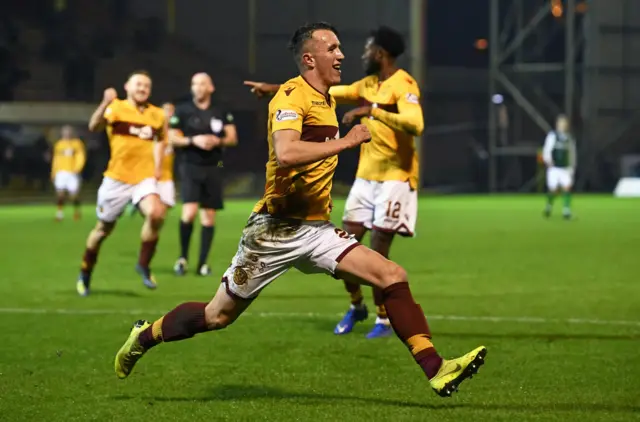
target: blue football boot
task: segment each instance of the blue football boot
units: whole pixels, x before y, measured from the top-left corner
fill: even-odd
[[[368,316],[368,311],[366,305],[363,305],[359,307],[356,307],[352,305],[347,312],[341,321],[337,325],[334,330],[334,334],[338,335],[342,335],[350,333],[357,322],[364,321]]]

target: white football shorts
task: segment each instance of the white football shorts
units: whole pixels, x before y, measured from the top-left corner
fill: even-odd
[[[244,299],[255,298],[266,286],[293,267],[306,274],[323,273],[334,275],[339,262],[353,249],[359,245],[352,235],[326,221],[304,221],[279,219],[266,214],[253,213],[250,217],[243,231],[237,251],[223,277],[229,293]]]
[[[555,191],[559,188],[566,189],[570,189],[573,184],[573,170],[569,168],[551,167],[547,169],[547,186],[550,191]]]
[[[65,191],[72,195],[78,194],[81,184],[81,180],[80,175],[72,172],[66,171],[57,171],[54,177],[54,186],[56,191],[60,192]]]
[[[170,207],[174,207],[176,199],[176,191],[174,181],[170,180],[165,181],[161,181],[157,182],[157,187],[159,196],[161,200],[166,206]]]
[[[351,189],[346,202],[343,218],[343,222],[362,224],[369,230],[373,229],[385,232],[394,233],[404,236],[414,236],[418,210],[418,199],[417,190],[412,189],[408,181],[374,181],[357,178]]]
[[[104,177],[97,194],[97,216],[99,220],[106,222],[115,222],[123,212],[130,201],[136,205],[145,197],[151,194],[158,194],[158,181],[154,178],[148,178],[143,180],[137,184],[128,184],[108,177]]]

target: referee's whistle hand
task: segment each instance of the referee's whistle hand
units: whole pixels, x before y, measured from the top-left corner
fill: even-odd
[[[203,134],[201,135],[197,135],[192,138],[193,144],[197,147],[204,150],[210,150],[220,145],[221,141],[219,137],[209,134]]]

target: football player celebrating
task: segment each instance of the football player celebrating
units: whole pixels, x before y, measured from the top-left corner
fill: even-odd
[[[373,31],[366,42],[362,59],[366,77],[350,85],[333,86],[329,92],[339,103],[358,103],[362,105],[343,115],[343,123],[350,124],[358,120],[367,126],[372,136],[371,142],[361,145],[359,163],[355,180],[347,199],[343,217],[343,228],[361,241],[367,230],[371,230],[371,248],[387,258],[395,235],[414,237],[418,208],[417,191],[418,187],[419,161],[413,138],[422,134],[424,126],[418,83],[408,73],[397,66],[396,60],[405,50],[404,40],[397,31],[383,26]],[[350,295],[351,305],[343,318],[334,329],[334,333],[340,335],[350,333],[357,322],[365,320],[368,316],[360,285],[345,282],[345,286]],[[377,316],[373,329],[367,334],[367,339],[391,335],[392,331],[380,289],[373,287],[373,298],[376,306]],[[259,96],[277,91],[279,85],[246,81],[253,93]]]
[[[148,101],[151,91],[151,79],[147,72],[139,71],[131,74],[125,85],[126,99],[120,101],[114,88],[105,89],[103,100],[93,114],[89,123],[89,130],[98,131],[106,127],[111,151],[111,156],[97,195],[97,212],[98,222],[87,238],[79,279],[76,284],[78,294],[85,296],[89,294],[91,278],[102,242],[111,234],[118,218],[123,212],[130,201],[139,208],[145,218],[141,234],[141,247],[136,271],[141,275],[144,285],[153,290],[157,286],[149,266],[155,252],[160,230],[165,217],[166,209],[158,194],[157,181],[161,178],[163,157],[166,146],[167,123],[164,112],[161,108],[151,105]]]
[[[127,339],[115,356],[114,367],[117,377],[122,379],[128,377],[141,357],[159,344],[190,339],[198,334],[222,329],[233,323],[254,301],[263,289],[293,267],[304,273],[324,273],[355,283],[373,285],[381,289],[385,307],[396,335],[403,342],[437,394],[447,397],[457,390],[459,384],[473,375],[484,361],[487,350],[481,346],[457,359],[445,360],[436,352],[424,313],[412,296],[406,271],[400,266],[361,244],[350,235],[330,223],[332,181],[340,152],[360,145],[371,138],[366,125],[356,125],[344,137],[340,138],[334,100],[329,94],[329,87],[339,84],[341,63],[344,58],[336,29],[326,23],[304,25],[296,31],[290,43],[300,74],[285,83],[269,104],[268,136],[269,156],[266,166],[265,194],[255,205],[244,229],[236,253],[222,278],[222,283],[210,302],[184,302],[151,324],[144,320],[136,322]]]

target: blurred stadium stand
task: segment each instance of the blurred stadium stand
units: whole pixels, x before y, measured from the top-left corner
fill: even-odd
[[[328,20],[340,27],[347,58],[343,72],[345,83],[361,78],[360,55],[369,30],[383,23],[404,32],[411,47],[401,64],[411,71],[418,60],[425,64],[422,84],[427,131],[421,142],[422,188],[442,192],[487,192],[493,163],[495,189],[536,191],[537,183],[527,183],[538,171],[535,154],[545,135],[542,124],[523,110],[523,100],[498,83],[493,93],[488,92],[497,73],[489,64],[490,55],[475,38],[489,38],[491,6],[499,11],[491,25],[497,26],[501,47],[524,31],[547,46],[522,42],[522,48],[538,52],[538,64],[564,62],[564,51],[551,48],[556,44],[565,45],[567,13],[555,17],[552,0],[478,0],[472,9],[467,0],[445,2],[410,0],[297,1],[294,9],[288,0],[243,0],[221,3],[204,0],[177,1],[119,0],[102,1],[62,0],[1,0],[0,25],[0,201],[48,199],[50,148],[61,124],[74,124],[87,145],[88,161],[84,176],[86,195],[92,198],[109,154],[104,135],[85,133],[86,119],[107,86],[115,86],[122,96],[122,86],[129,72],[140,68],[150,71],[154,83],[152,99],[156,103],[188,97],[190,75],[197,71],[208,71],[217,85],[217,97],[235,112],[241,146],[229,150],[225,162],[230,195],[260,195],[266,153],[266,101],[257,101],[241,84],[247,78],[280,82],[296,72],[285,46],[290,33],[303,21]],[[602,66],[582,51],[614,33],[619,35],[611,44],[639,37],[640,17],[636,0],[593,0],[588,9],[574,15],[576,46],[574,106],[578,132],[590,148],[580,152],[588,162],[589,177],[583,184],[583,189],[611,191],[621,174],[620,160],[624,155],[638,151],[637,139],[631,130],[637,120],[635,94],[616,106],[619,132],[614,143],[595,146],[607,120],[595,105],[613,85],[620,95],[633,89],[638,73],[631,59],[616,68],[605,69],[615,81],[593,80]],[[566,72],[511,72],[502,68],[547,123],[551,122],[566,100]],[[336,178],[336,194],[344,193],[352,181],[357,163],[357,150],[342,154]],[[494,146],[526,145],[526,154],[502,154]],[[422,27],[418,29],[410,18],[418,3],[423,7]],[[581,131],[586,111],[596,113],[602,124],[589,119],[588,134]],[[600,33],[587,25],[593,10],[601,10],[597,23]],[[494,108],[490,100],[492,93],[504,94],[502,109]],[[622,55],[638,57],[630,43],[624,44]],[[517,60],[505,64],[522,68],[523,56],[515,49]],[[589,75],[597,90],[588,90],[581,75]],[[507,119],[504,130],[491,132],[492,123],[500,127],[499,119]],[[465,25],[437,24],[454,18]],[[428,47],[416,55],[416,40]],[[546,7],[547,13],[529,26]],[[587,56],[591,67],[583,67]],[[583,2],[570,0],[574,6]]]

